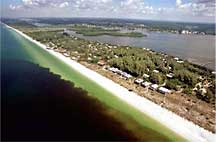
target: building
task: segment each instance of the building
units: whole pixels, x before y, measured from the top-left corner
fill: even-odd
[[[143,79],[137,79],[133,82],[137,84],[141,84],[143,81]]]
[[[172,77],[173,79],[174,74],[172,73],[168,73],[170,74],[166,74],[166,77],[171,79]]]
[[[144,79],[145,78],[149,78],[150,76],[147,74],[143,74]]]
[[[180,59],[177,57],[175,57],[174,60],[178,61]]]
[[[128,79],[132,77],[131,75],[125,72],[124,71],[121,75],[126,79]]]
[[[171,92],[172,91],[164,87],[159,87],[158,91],[161,93],[166,94],[170,94]]]
[[[159,73],[159,71],[157,70],[153,70],[154,73]]]
[[[157,90],[158,86],[157,84],[152,84],[151,86],[150,84],[150,89],[153,90]]]
[[[107,70],[114,72],[112,73],[115,73],[119,70],[117,68],[111,67]]]
[[[145,81],[146,82],[142,82],[141,85],[144,87],[148,87],[153,83],[149,82]]]
[[[184,61],[179,61],[181,60],[177,61],[177,63],[184,63]]]

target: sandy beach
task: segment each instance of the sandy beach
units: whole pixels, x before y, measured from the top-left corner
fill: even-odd
[[[190,121],[187,120],[156,104],[143,97],[140,96],[132,92],[130,92],[125,88],[116,83],[109,79],[101,75],[96,72],[89,69],[75,61],[70,59],[71,58],[66,57],[60,53],[56,52],[52,50],[48,50],[45,45],[44,45],[39,42],[34,40],[30,37],[18,30],[13,28],[6,25],[7,27],[12,29],[27,39],[31,41],[48,52],[53,55],[67,64],[72,68],[78,71],[83,75],[94,81],[102,87],[109,91],[114,95],[140,111],[154,119],[170,129],[181,136],[185,138],[189,141],[196,142],[212,142],[216,140],[216,135],[196,125]]]

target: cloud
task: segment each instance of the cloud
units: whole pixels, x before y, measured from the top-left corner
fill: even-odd
[[[145,4],[143,0],[123,0],[122,2],[121,0],[120,6],[118,11],[122,11],[127,13],[130,14],[130,13],[133,14],[143,15],[150,14],[156,14],[157,12],[158,11],[151,6],[146,4]]]
[[[60,4],[59,7],[62,8],[66,7],[70,4],[68,2],[64,2]]]
[[[68,16],[75,17],[73,16],[90,17],[107,17],[130,18],[145,18],[149,19],[154,18],[164,19],[165,20],[171,18],[177,19],[186,18],[190,19],[192,17],[203,18],[207,17],[211,17],[215,16],[215,4],[214,0],[176,0],[174,4],[168,6],[167,8],[165,4],[158,3],[157,5],[153,3],[149,4],[149,0],[20,0],[22,3],[8,5],[9,12],[14,11],[14,15],[20,14],[20,16],[26,15],[30,16],[35,15],[50,17],[55,16]]]
[[[12,10],[24,10],[29,9],[31,10],[35,8],[53,8],[51,7],[59,8],[63,8],[69,6],[69,2],[68,2],[65,0],[22,0],[22,4],[18,5],[9,5],[9,8]]]
[[[193,16],[208,16],[212,17],[215,16],[215,2],[212,0],[196,0],[192,2],[184,3],[183,4],[181,0],[176,0],[176,4],[177,10],[184,14],[187,14]]]
[[[20,9],[21,6],[19,5],[15,6],[11,4],[10,3],[9,7],[11,10],[15,10]]]

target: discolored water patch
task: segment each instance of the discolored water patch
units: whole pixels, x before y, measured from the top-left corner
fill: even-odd
[[[2,81],[1,85],[2,91],[2,140],[70,140],[115,140],[119,141],[132,140],[136,140],[132,133],[125,129],[121,123],[105,114],[105,108],[96,100],[88,96],[86,91],[85,91],[80,88],[76,88],[73,83],[60,79],[60,76],[50,73],[48,69],[39,67],[39,66],[26,61],[8,60],[3,60],[1,76]]]

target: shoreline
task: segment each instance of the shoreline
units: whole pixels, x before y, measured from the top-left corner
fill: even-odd
[[[20,31],[6,25],[7,27],[12,29],[23,36],[24,37],[50,53],[67,64],[72,68],[78,71],[83,75],[92,80],[102,87],[111,92],[111,93],[135,108],[140,111],[147,115],[156,120],[173,131],[191,141],[213,141],[215,136],[214,134],[200,127],[185,119],[184,119],[177,115],[169,111],[150,101],[145,98],[141,97],[134,93],[130,92],[125,88],[115,83],[109,79],[95,72],[76,62],[66,57],[59,53],[55,52],[56,51],[46,49],[46,46],[34,40]],[[174,125],[179,124],[178,127]]]

